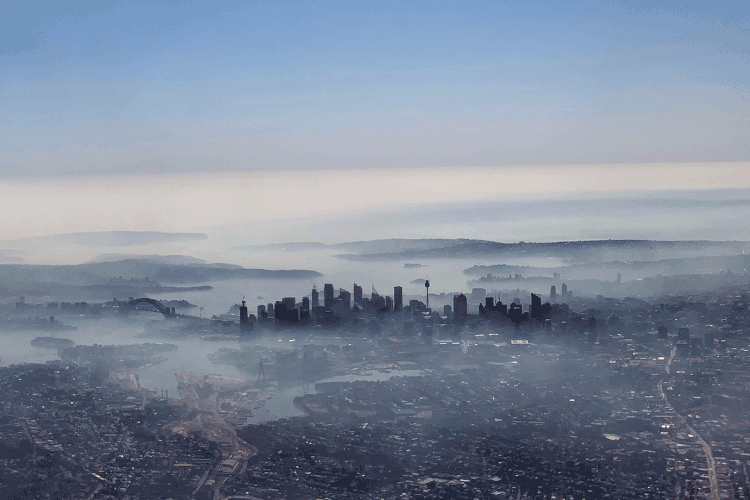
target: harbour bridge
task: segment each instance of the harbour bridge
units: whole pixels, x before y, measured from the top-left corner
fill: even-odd
[[[134,308],[139,304],[144,303],[149,305],[158,312],[162,314],[166,318],[176,317],[176,314],[174,308],[171,309],[155,299],[145,297],[131,300],[127,303],[129,307]]]

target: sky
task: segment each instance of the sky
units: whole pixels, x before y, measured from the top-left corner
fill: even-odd
[[[427,214],[441,203],[460,208],[479,203],[504,203],[521,195],[541,200],[550,193],[543,183],[556,183],[556,195],[587,197],[591,193],[750,188],[745,172],[750,168],[750,6],[748,2],[440,2],[424,2],[147,2],[143,1],[15,2],[0,6],[0,192],[0,240],[74,231],[136,229],[172,231],[231,226],[239,214],[249,224],[290,218],[363,216],[398,207]],[[334,238],[355,239],[386,232],[387,227],[354,226],[349,233],[339,230]],[[674,175],[686,168],[695,182],[683,182]],[[394,183],[372,181],[387,176],[406,184],[393,190]],[[730,240],[735,228],[729,226],[721,235]],[[635,182],[627,168],[641,169]],[[287,231],[277,237],[303,237]]]

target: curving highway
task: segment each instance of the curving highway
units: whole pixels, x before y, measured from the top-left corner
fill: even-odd
[[[663,379],[657,383],[657,389],[661,397],[665,402],[667,408],[677,416],[678,420],[682,423],[689,433],[693,435],[701,446],[707,459],[707,468],[710,485],[710,491],[709,500],[721,500],[719,490],[714,457],[710,445],[688,424],[686,420],[681,414],[677,413],[669,402],[663,390]],[[665,365],[665,372],[669,374],[672,361],[676,352],[676,348],[673,348]]]

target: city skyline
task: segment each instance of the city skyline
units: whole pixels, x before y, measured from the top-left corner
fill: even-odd
[[[0,466],[0,498],[181,499],[365,498],[464,499],[750,499],[750,224],[750,4],[698,0],[426,1],[258,0],[250,2],[77,0],[0,5]]]

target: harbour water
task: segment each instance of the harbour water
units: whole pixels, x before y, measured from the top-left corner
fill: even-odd
[[[298,347],[301,342],[314,343],[315,339],[291,339],[287,336],[282,338],[271,335],[252,340],[240,340],[233,338],[218,341],[216,335],[209,340],[198,337],[170,339],[149,335],[147,325],[155,319],[147,314],[140,314],[134,318],[129,318],[127,323],[117,320],[86,320],[80,322],[78,330],[61,333],[58,337],[67,338],[79,345],[124,345],[148,342],[165,342],[177,345],[178,349],[162,353],[163,361],[136,371],[141,386],[158,394],[168,393],[170,398],[179,398],[176,373],[190,372],[221,375],[255,381],[258,374],[244,372],[233,364],[211,362],[208,355],[223,348],[248,353],[247,366],[257,366],[260,356],[257,348],[287,350]],[[395,376],[416,376],[422,373],[418,370],[405,369],[341,375],[312,381],[301,381],[281,386],[273,385],[268,388],[273,394],[262,407],[255,410],[247,423],[256,423],[304,415],[293,403],[294,398],[315,391],[315,383],[326,382],[383,381]],[[36,347],[31,344],[32,339],[45,334],[36,331],[2,332],[3,347],[0,357],[0,366],[22,363],[43,363],[60,359],[56,349]],[[343,345],[349,341],[340,337],[327,337],[319,343]]]

